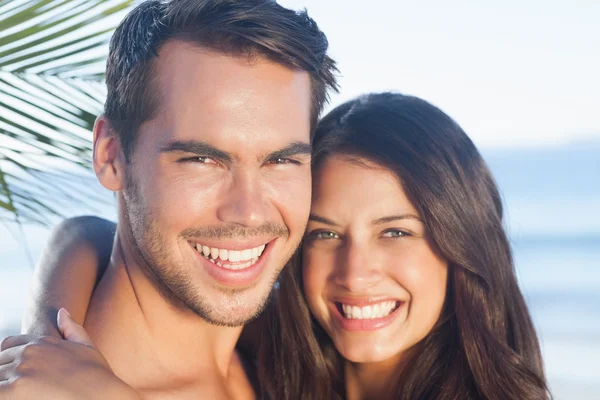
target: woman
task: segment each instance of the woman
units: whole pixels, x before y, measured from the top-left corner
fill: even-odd
[[[296,272],[313,319],[313,329],[320,346],[311,350],[319,376],[327,380],[334,393],[349,399],[548,399],[539,344],[524,300],[516,281],[509,244],[502,225],[502,204],[493,178],[472,142],[457,124],[437,108],[418,98],[387,93],[364,96],[337,107],[320,121],[313,143],[313,203],[301,255],[302,267],[285,269],[273,307],[257,322],[281,333],[271,337],[280,343],[269,340],[255,343],[250,328],[250,349],[258,347],[261,381],[271,394],[286,392],[277,386],[277,373],[260,360],[274,355],[273,348],[290,348],[295,344],[288,333],[302,325],[302,317],[290,315],[286,305],[299,300],[294,295]],[[63,248],[70,252],[86,248],[87,268],[60,259],[46,276],[77,273],[88,285],[85,293],[66,292],[67,283],[47,282],[44,290],[70,310],[87,304],[98,261],[108,253],[100,244],[112,240],[110,232],[89,241],[60,233]],[[72,221],[66,232],[91,231],[80,221]],[[311,376],[301,371],[295,377]],[[45,301],[38,301],[38,313]]]
[[[548,398],[538,340],[515,277],[510,248],[502,224],[502,203],[492,176],[474,145],[460,127],[440,110],[420,99],[396,94],[376,94],[356,99],[336,108],[320,122],[315,138],[313,203],[303,251],[303,272],[304,292],[311,311],[318,324],[317,333],[322,348],[332,362],[334,377],[349,398],[461,399],[539,399]]]

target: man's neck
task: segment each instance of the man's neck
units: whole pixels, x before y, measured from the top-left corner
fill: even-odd
[[[235,346],[242,328],[230,328],[211,325],[187,308],[173,304],[162,296],[143,269],[141,259],[133,246],[133,242],[120,227],[117,233],[109,267],[94,293],[86,319],[85,326],[99,349],[104,354],[115,373],[134,388],[163,390],[169,386],[178,387],[202,384],[198,380],[207,379],[226,381],[232,364],[236,361]]]

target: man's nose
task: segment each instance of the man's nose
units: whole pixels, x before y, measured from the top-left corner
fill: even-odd
[[[366,291],[380,282],[383,278],[382,269],[380,263],[376,254],[370,250],[367,243],[362,244],[350,241],[340,249],[341,253],[338,259],[335,271],[334,282],[339,285],[344,287],[350,291],[359,293]]]
[[[236,171],[232,182],[220,204],[217,212],[217,216],[221,221],[238,225],[249,228],[256,228],[261,226],[267,221],[269,209],[265,191],[261,186],[259,173],[248,171]]]

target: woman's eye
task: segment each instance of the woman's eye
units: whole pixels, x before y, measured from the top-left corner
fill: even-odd
[[[384,237],[391,238],[396,238],[401,237],[410,236],[410,234],[404,231],[398,230],[389,230],[385,232],[384,232],[382,236]]]
[[[338,239],[339,237],[340,236],[335,233],[330,231],[319,231],[317,232],[313,232],[309,234],[309,238],[312,239],[322,240],[333,239]]]

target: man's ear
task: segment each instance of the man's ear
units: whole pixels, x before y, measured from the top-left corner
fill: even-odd
[[[125,161],[123,151],[120,142],[111,129],[108,121],[104,115],[100,115],[95,121],[93,143],[93,166],[98,179],[103,186],[108,189],[115,192],[121,190],[125,187]]]

